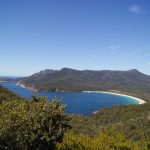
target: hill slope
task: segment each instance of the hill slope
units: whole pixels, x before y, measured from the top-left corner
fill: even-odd
[[[110,108],[106,108],[98,111],[97,113],[90,116],[74,115],[71,123],[72,126],[74,131],[78,133],[82,133],[90,135],[90,136],[93,135],[104,128],[108,128],[112,126],[116,127],[119,130],[121,128],[125,129],[128,136],[136,139],[138,138],[142,138],[140,131],[144,132],[144,134],[142,135],[150,136],[150,127],[149,129],[150,123],[150,103],[142,105],[121,106],[115,106]]]
[[[65,68],[64,68],[60,70],[45,70],[28,77],[20,79],[19,82],[24,85],[28,87],[31,87],[37,90],[40,90],[55,91],[56,89],[60,91],[93,91],[97,90],[110,91],[120,92],[122,93],[140,97],[140,98],[149,99],[150,94],[150,76],[144,74],[135,69],[130,70],[126,71],[119,71],[103,70],[99,71],[87,70],[83,70],[83,71]]]
[[[16,94],[10,91],[6,88],[0,85],[0,104],[3,102],[13,100],[15,99],[16,100],[24,99],[20,96],[19,96]]]

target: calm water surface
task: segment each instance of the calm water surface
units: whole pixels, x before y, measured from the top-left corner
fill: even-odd
[[[132,98],[125,97],[117,95],[113,95],[104,93],[95,93],[77,92],[39,92],[39,96],[48,96],[49,101],[50,101],[55,97],[60,98],[58,99],[63,98],[62,104],[67,104],[67,107],[66,112],[69,113],[76,113],[81,114],[88,115],[97,110],[106,107],[110,107],[114,105],[122,105],[137,104],[138,102]],[[0,82],[0,84],[6,87],[13,92],[18,94],[27,99],[34,95],[36,94],[33,91],[26,88],[23,88],[18,85],[15,84],[17,83],[5,82]]]

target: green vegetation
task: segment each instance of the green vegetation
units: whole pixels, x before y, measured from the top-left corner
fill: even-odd
[[[150,139],[146,139],[146,138],[140,141],[132,141],[132,139],[128,139],[124,133],[115,131],[113,128],[108,129],[110,130],[104,130],[99,133],[98,133],[92,137],[88,136],[84,134],[76,134],[72,132],[70,133],[65,134],[65,137],[63,143],[57,144],[57,149],[60,150],[147,150],[150,148],[149,145],[149,141]]]
[[[42,97],[40,98],[33,97],[31,100],[25,101],[12,101],[1,104],[0,111],[0,149],[13,149],[18,150],[23,149],[54,149],[56,144],[57,143],[62,141],[64,133],[69,126],[68,121],[69,121],[69,117],[68,115],[64,113],[65,106],[61,105],[59,101],[55,100],[53,100],[50,104],[47,99]]]
[[[95,149],[102,150],[149,150],[150,148],[150,105],[149,103],[147,104],[142,105],[120,106],[116,106],[111,108],[103,109],[97,112],[97,114],[94,114],[90,116],[74,115],[72,115],[72,119],[71,124],[72,128],[72,132],[67,133],[65,136],[63,143],[57,145],[59,150],[72,149],[91,150]]]
[[[117,106],[110,108],[99,110],[97,113],[90,116],[74,115],[69,115],[64,112],[65,106],[61,104],[61,102],[55,99],[51,102],[48,102],[47,98],[43,97],[34,97],[29,100],[23,100],[18,96],[4,88],[0,86],[0,97],[1,101],[0,106],[0,150],[10,149],[13,150],[29,150],[33,149],[42,150],[96,150],[150,150],[150,103],[142,105],[121,106]]]
[[[24,99],[20,96],[18,96],[18,95],[11,92],[6,88],[2,86],[0,86],[0,105],[2,102],[9,101],[15,99],[19,100],[22,99]]]
[[[71,124],[75,133],[81,133],[86,134],[90,136],[92,136],[99,132],[105,128],[110,128],[113,126],[117,128],[119,130],[118,131],[123,129],[128,138],[131,138],[135,140],[141,139],[144,137],[142,136],[150,137],[150,103],[146,103],[148,104],[141,105],[121,106],[117,106],[109,108],[103,109],[97,112],[97,113],[90,116],[74,115],[72,115],[72,120]]]

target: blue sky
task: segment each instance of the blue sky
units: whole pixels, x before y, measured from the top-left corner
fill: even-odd
[[[142,72],[150,75],[150,0],[1,0],[0,3],[0,75],[8,75],[27,76],[44,69],[59,69],[65,67],[77,69],[84,69],[101,70],[105,69],[114,70],[126,70],[135,68]]]

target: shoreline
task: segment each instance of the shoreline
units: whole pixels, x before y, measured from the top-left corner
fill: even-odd
[[[16,82],[16,85],[20,86],[20,87],[28,89],[34,92],[39,92],[37,90],[32,87],[29,87],[19,82]]]
[[[80,92],[93,93],[100,93],[109,94],[121,96],[130,98],[137,101],[139,105],[140,104],[144,104],[147,102],[139,98],[132,96],[124,94],[110,92],[104,91],[82,91]],[[28,87],[23,84],[22,85],[20,82],[16,84],[21,86],[21,87],[29,89],[35,91],[33,92],[37,92],[37,90],[36,90],[32,87]],[[63,93],[66,92],[74,92],[72,91],[58,91]]]
[[[84,91],[82,92],[91,93],[100,93],[109,94],[121,96],[130,98],[137,101],[139,105],[140,104],[144,104],[147,102],[139,98],[132,96],[123,94],[110,92],[100,91]]]
[[[100,93],[109,94],[121,96],[130,98],[137,101],[139,105],[140,104],[144,104],[147,102],[145,101],[144,100],[137,97],[132,96],[124,94],[117,93],[104,91],[79,91],[81,92],[85,93],[83,92],[88,93]],[[16,85],[18,85],[22,87],[22,88],[26,88],[35,92],[38,92],[38,90],[37,90],[32,87],[28,87],[23,84],[19,82],[16,82]],[[59,92],[63,92],[61,93],[68,92],[78,92],[76,91],[56,91]],[[8,81],[0,81],[1,82],[10,82]]]
[[[101,93],[114,95],[118,96],[116,95],[124,97],[132,99],[130,100],[132,101],[133,100],[137,102],[138,103],[134,103],[134,105],[141,105],[147,103],[147,102],[142,99],[141,99],[137,97],[132,96],[124,94],[112,92],[104,91],[80,91],[77,92],[83,93]],[[16,82],[16,85],[20,86],[20,87],[28,89],[33,91],[34,92],[38,92],[40,91],[36,90],[32,87],[28,87],[23,84],[19,82]],[[68,92],[76,92],[78,91],[56,91],[57,92],[67,93]],[[94,110],[96,111],[91,112],[91,114],[97,114],[98,110]],[[0,81],[1,82],[10,82],[8,81]]]

